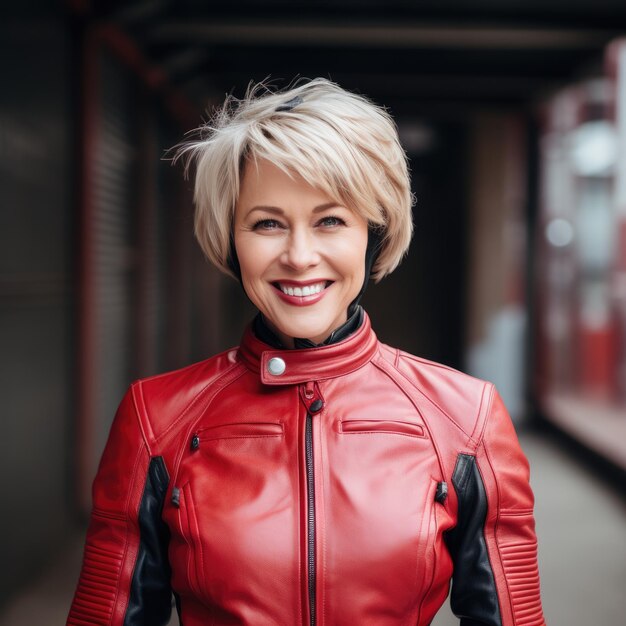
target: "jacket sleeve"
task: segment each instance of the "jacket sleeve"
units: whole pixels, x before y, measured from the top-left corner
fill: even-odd
[[[537,543],[533,513],[534,497],[529,484],[529,465],[520,445],[510,417],[498,392],[489,382],[490,388],[489,400],[483,421],[478,423],[482,433],[474,453],[458,454],[452,481],[458,500],[458,518],[456,527],[449,532],[446,539],[454,565],[451,596],[451,609],[460,619],[461,626],[545,626],[541,603],[537,555]]]
[[[169,479],[162,457],[152,457],[144,439],[131,387],[125,395],[116,413],[92,489],[93,505],[86,537],[81,573],[67,620],[67,626],[105,625],[110,626],[137,626],[142,625],[161,626],[168,622],[171,612],[170,568],[167,558],[168,530],[161,517],[163,502]]]

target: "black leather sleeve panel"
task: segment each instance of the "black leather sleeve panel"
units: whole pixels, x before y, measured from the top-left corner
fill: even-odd
[[[131,583],[129,603],[125,617],[124,626],[165,626],[170,618],[172,593],[170,585],[171,568],[168,559],[169,529],[161,517],[165,495],[170,480],[162,457],[155,457],[151,459],[139,511],[140,544]]]
[[[445,539],[454,564],[450,605],[453,612],[460,620],[461,626],[502,626],[495,580],[489,559],[484,534],[484,527],[487,511],[487,500],[483,482],[474,457],[470,455],[460,454],[457,459],[452,482],[458,497],[458,524],[445,534]]]

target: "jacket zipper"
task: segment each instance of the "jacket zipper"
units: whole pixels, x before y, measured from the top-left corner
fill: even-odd
[[[307,472],[308,509],[307,522],[308,544],[308,580],[310,615],[310,625],[315,626],[316,622],[315,607],[316,602],[315,599],[316,578],[315,573],[315,508],[314,485],[313,451],[312,432],[312,414],[307,411],[305,434],[306,460]]]

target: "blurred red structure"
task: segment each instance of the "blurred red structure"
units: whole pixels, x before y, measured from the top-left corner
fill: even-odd
[[[540,146],[540,216],[536,235],[538,256],[536,281],[538,285],[537,359],[534,382],[542,412],[552,421],[617,466],[626,468],[626,39],[617,39],[607,47],[605,76],[575,84],[560,91],[544,104]]]

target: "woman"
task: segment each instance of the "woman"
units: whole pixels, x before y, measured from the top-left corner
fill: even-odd
[[[393,121],[384,109],[320,77],[277,93],[250,88],[241,102],[229,97],[202,136],[179,152],[197,160],[195,188],[196,235],[209,260],[238,279],[259,313],[244,332],[240,346],[181,370],[134,382],[121,402],[94,484],[94,502],[83,567],[67,624],[160,625],[169,620],[172,592],[184,625],[428,625],[447,596],[452,579],[451,605],[463,625],[536,626],[544,624],[541,608],[529,470],[503,402],[492,384],[380,343],[359,301],[370,276],[378,281],[396,267],[408,248],[412,233],[410,185],[407,164]]]

